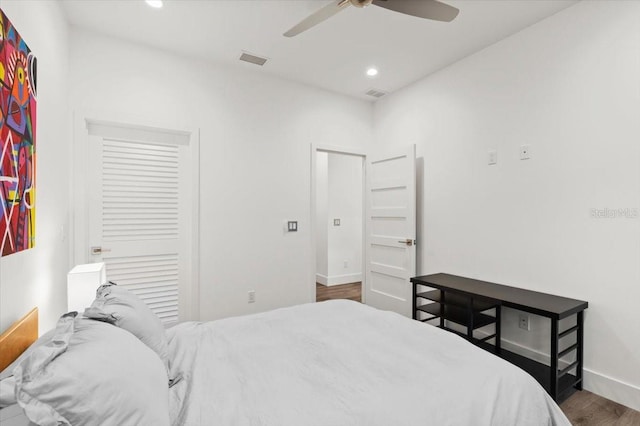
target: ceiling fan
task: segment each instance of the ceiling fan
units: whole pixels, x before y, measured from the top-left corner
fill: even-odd
[[[312,14],[283,34],[287,37],[293,37],[303,32],[320,23],[351,5],[361,8],[365,7],[371,4],[402,13],[422,18],[446,22],[452,21],[459,14],[459,9],[436,0],[334,0],[329,4]]]

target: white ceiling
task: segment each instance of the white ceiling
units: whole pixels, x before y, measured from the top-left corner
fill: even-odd
[[[63,7],[70,23],[74,26],[159,48],[234,66],[253,69],[363,99],[375,100],[363,93],[372,88],[392,92],[574,4],[578,0],[451,0],[446,2],[460,9],[458,17],[450,24],[417,18],[373,6],[362,9],[350,7],[308,31],[293,38],[285,38],[282,33],[330,1],[322,0],[165,0],[163,9],[152,9],[142,0],[63,0]],[[263,67],[237,61],[243,51],[270,58]],[[373,65],[380,70],[376,78],[366,77],[365,70]]]

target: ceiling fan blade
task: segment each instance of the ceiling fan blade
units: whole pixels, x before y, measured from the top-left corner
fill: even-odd
[[[312,14],[284,33],[284,36],[289,37],[295,36],[303,32],[320,23],[339,12],[351,4],[349,0],[334,0],[329,4]]]
[[[453,20],[459,13],[459,9],[436,0],[373,0],[373,4],[387,9],[414,16],[438,21],[449,22]]]

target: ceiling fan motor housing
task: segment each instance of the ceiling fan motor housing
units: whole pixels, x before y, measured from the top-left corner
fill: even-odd
[[[365,7],[371,4],[373,0],[350,0],[350,3],[354,6],[361,8]]]

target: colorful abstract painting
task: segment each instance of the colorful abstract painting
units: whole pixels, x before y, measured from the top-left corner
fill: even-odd
[[[0,10],[0,188],[0,245],[2,256],[33,248],[35,239],[35,175],[36,153],[35,147],[36,135],[36,74],[37,60],[2,10]]]

